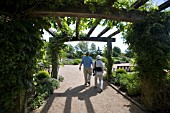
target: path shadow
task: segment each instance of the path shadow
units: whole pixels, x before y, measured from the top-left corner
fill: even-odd
[[[98,94],[98,90],[93,87],[95,86],[86,87],[83,85],[79,85],[81,86],[73,87],[75,88],[69,87],[65,92],[61,93],[55,93],[51,95],[47,101],[47,102],[43,108],[42,109],[40,113],[48,113],[51,106],[52,106],[53,102],[55,99],[56,98],[63,97],[67,99],[65,101],[63,113],[71,113],[72,104],[71,104],[73,100],[73,98],[77,97],[80,101],[84,101],[85,102],[86,110],[87,108],[87,113],[95,113],[95,111],[92,103],[90,99],[92,96],[96,96]],[[124,105],[124,107],[128,107],[130,112],[133,113],[145,113],[144,111],[140,110],[139,109],[137,106],[132,103],[131,103],[127,105]],[[107,82],[104,82],[103,89],[104,89],[102,93],[106,90],[109,85]],[[60,109],[59,107],[58,109]]]
[[[55,93],[50,96],[47,101],[45,105],[42,109],[40,113],[48,113],[49,110],[53,102],[56,97],[66,97],[65,106],[63,113],[71,113],[71,107],[72,97],[78,97],[79,100],[85,101],[86,108],[88,113],[95,113],[94,110],[93,106],[90,100],[90,97],[95,96],[98,94],[97,88],[96,90],[94,87],[94,86],[87,87],[83,85],[79,85],[81,86],[78,86],[74,88],[71,87],[67,89],[64,93]],[[103,84],[103,90],[107,89],[108,84],[105,81]]]
[[[73,88],[71,88],[71,87],[67,89],[64,93],[55,93],[51,95],[47,101],[47,102],[43,108],[40,113],[48,113],[49,110],[53,102],[56,97],[66,97],[65,106],[63,113],[71,113],[71,106],[72,98],[74,97],[78,97],[79,100],[81,100],[85,101],[85,103],[88,113],[95,113],[93,107],[93,106],[90,100],[90,97],[97,95],[97,90],[93,87],[85,87],[84,85],[80,85],[80,86]],[[82,91],[83,90],[85,91]]]

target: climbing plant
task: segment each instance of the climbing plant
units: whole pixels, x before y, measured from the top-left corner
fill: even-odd
[[[2,46],[0,49],[0,61],[1,65],[0,72],[1,73],[0,80],[0,102],[1,110],[2,108],[5,113],[10,113],[15,112],[17,113],[25,110],[25,105],[27,94],[27,90],[30,86],[32,81],[32,75],[33,75],[36,62],[36,54],[43,44],[43,43],[40,37],[43,32],[42,31],[42,23],[46,23],[46,27],[48,25],[43,19],[39,19],[39,20],[35,19],[17,18],[9,18],[9,16],[3,15],[1,16],[0,25],[1,29],[0,34],[0,43]]]
[[[167,77],[168,72],[166,71],[170,69],[170,63],[169,65],[170,57],[170,34],[169,36],[170,30],[170,13],[157,13],[153,12],[155,13],[149,15],[147,19],[144,22],[131,25],[127,31],[125,37],[131,49],[135,52],[136,56],[136,70],[139,71],[139,76],[141,80],[142,94],[142,100],[145,106],[151,110],[164,109],[169,108],[170,104],[168,104],[169,98],[168,100],[169,91],[167,90],[168,86],[165,82]]]
[[[104,8],[105,13],[107,14],[109,9],[106,7],[109,2],[105,0],[65,0],[17,0],[13,1],[9,0],[1,0],[0,3],[0,43],[2,47],[0,49],[0,64],[1,62],[0,71],[1,74],[0,79],[0,112],[2,108],[5,113],[25,113],[25,105],[27,98],[28,90],[31,85],[33,80],[32,76],[34,72],[36,63],[36,57],[41,48],[43,44],[41,38],[43,33],[43,29],[47,30],[51,27],[57,28],[57,32],[59,31],[58,26],[54,20],[55,17],[49,18],[31,18],[28,14],[32,11],[37,8],[42,8],[46,7],[52,10],[56,8],[56,7],[79,6],[82,4],[88,5],[91,12],[95,12],[95,6]],[[147,39],[145,42],[146,47],[139,43],[140,47],[136,45],[133,41],[134,40],[138,42],[134,37],[130,38],[133,40],[127,39],[131,45],[134,50],[138,55],[137,59],[138,69],[144,69],[140,73],[143,83],[146,82],[147,85],[143,84],[143,99],[146,105],[149,105],[149,107],[153,107],[153,103],[158,104],[158,101],[153,101],[157,96],[159,101],[161,97],[165,97],[167,96],[159,96],[163,88],[163,82],[161,82],[162,78],[166,75],[163,70],[168,68],[168,61],[169,41],[167,31],[169,30],[168,25],[166,19],[167,17],[163,15],[159,15],[152,18],[144,23],[140,24],[136,24],[134,27],[139,25],[142,26],[141,29],[136,31],[140,32],[137,36],[141,38],[141,40]],[[53,64],[58,66],[58,53],[64,48],[63,40],[60,42],[59,40],[65,37],[64,35],[67,31],[68,35],[70,31],[69,25],[75,23],[75,17],[62,17],[60,19],[62,24],[62,28],[60,30],[60,34],[54,36],[54,43],[52,43],[53,56],[54,60]],[[82,30],[93,27],[93,24],[96,23],[95,19],[84,19],[84,18],[80,20],[79,31]],[[111,28],[115,26],[120,30],[124,29],[124,24],[120,22],[107,20],[103,20],[100,24],[109,26]],[[116,1],[114,5],[115,7],[120,9],[126,7],[130,9],[130,3],[125,0]],[[148,69],[144,66],[139,58],[144,58],[144,61],[149,61]],[[155,83],[149,82],[152,76],[153,76],[156,85],[152,85]],[[163,98],[163,102],[162,100],[160,104],[165,106],[165,98]],[[162,84],[158,88],[158,93],[155,89],[159,83]],[[147,94],[147,91],[150,87],[154,89]],[[147,31],[143,33],[147,35],[141,35],[141,34],[140,30]],[[153,19],[159,16],[163,18],[156,20]],[[156,92],[153,98],[149,95],[152,95],[154,91]],[[154,33],[159,34],[163,34],[158,36],[162,38],[157,37]],[[151,49],[150,48],[149,44],[154,44]],[[135,34],[130,29],[131,34]],[[155,44],[153,39],[157,39]],[[109,63],[113,59],[108,59]],[[110,68],[111,70],[112,63],[110,63]],[[145,52],[140,53],[139,50],[143,51]],[[149,73],[149,70],[154,73]],[[161,45],[162,43],[167,46]],[[157,51],[155,51],[155,46],[156,48]],[[149,49],[147,52],[146,48]],[[146,74],[148,76],[143,76]],[[159,56],[163,55],[163,57]],[[158,65],[156,66],[156,62]],[[156,24],[152,23],[155,22]]]
[[[52,77],[56,78],[57,80],[58,78],[59,65],[61,65],[61,61],[60,63],[61,60],[64,56],[65,51],[63,50],[67,49],[67,45],[65,44],[64,43],[65,36],[61,33],[56,33],[55,37],[51,37],[49,43],[49,53],[51,57],[52,67]]]

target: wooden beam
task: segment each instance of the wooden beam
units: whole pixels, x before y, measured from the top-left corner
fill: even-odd
[[[80,7],[57,7],[56,9],[52,9],[54,10],[44,7],[38,8],[28,14],[29,17],[45,17],[58,16],[63,17],[67,16],[74,17],[91,18],[108,19],[118,21],[135,22],[139,22],[145,20],[145,17],[148,15],[146,14],[148,13],[135,10],[132,10],[128,11],[124,9],[118,10],[120,9],[104,7],[100,6],[101,7],[95,7],[95,8],[94,12],[91,11],[88,6],[82,6]],[[107,9],[107,14],[106,14],[105,10],[106,11]]]
[[[110,38],[111,38],[111,37],[116,35],[122,31],[118,30],[114,32],[107,37]]]
[[[158,10],[160,11],[165,9],[169,7],[170,5],[170,0],[167,1],[162,4],[158,6]]]
[[[55,37],[55,34],[51,31],[47,29],[45,30],[54,37]]]
[[[109,30],[110,30],[110,27],[107,27],[96,36],[99,37],[100,37],[104,34]]]
[[[87,37],[91,37],[90,36],[99,23],[100,23],[101,19],[97,19],[99,20],[96,20],[96,25],[93,26],[89,31],[87,35]]]
[[[130,6],[135,9],[136,9],[140,7],[146,3],[146,2],[150,0],[138,0],[133,4]]]
[[[56,23],[57,21],[58,26],[63,34],[64,37],[65,35],[66,37],[67,33],[61,29],[63,28],[59,17],[57,17],[59,16],[55,17]]]
[[[55,18],[55,19],[60,29],[62,28],[62,25],[60,20],[58,16],[56,17]]]
[[[112,59],[112,45],[111,38],[108,38],[107,41],[107,58],[108,62],[106,63],[108,63],[106,67],[107,67],[107,78],[109,82],[111,80],[112,72],[112,68],[113,64]]]
[[[78,39],[79,35],[79,27],[80,19],[81,18],[77,17],[76,26],[76,36]]]
[[[78,37],[74,37],[71,39],[67,41],[96,41],[103,42],[107,42],[107,37],[84,37],[76,38]],[[110,42],[111,40],[111,42],[115,42],[115,38],[111,38]],[[68,37],[67,39],[69,39]]]

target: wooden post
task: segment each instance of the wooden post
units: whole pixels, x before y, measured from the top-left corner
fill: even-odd
[[[112,67],[113,63],[112,56],[112,43],[111,38],[108,38],[107,41],[107,66],[106,64],[107,70],[107,80],[110,81],[112,73]]]

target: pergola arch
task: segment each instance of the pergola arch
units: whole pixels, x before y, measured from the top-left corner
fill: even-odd
[[[84,0],[82,0],[79,5],[80,6],[74,6],[74,7],[70,5],[61,7],[61,6],[51,9],[50,8],[45,6],[37,7],[28,14],[29,17],[55,17],[56,23],[57,23],[59,28],[62,29],[62,25],[61,22],[60,17],[75,17],[76,19],[76,28],[75,33],[76,35],[70,39],[68,38],[63,39],[66,41],[100,41],[107,42],[107,49],[108,53],[107,58],[109,60],[111,60],[111,56],[112,52],[111,53],[112,47],[112,42],[115,42],[115,38],[111,38],[121,32],[120,28],[116,31],[108,35],[110,36],[107,37],[102,37],[103,34],[107,33],[107,31],[111,29],[109,26],[105,27],[96,37],[90,37],[90,36],[98,25],[99,25],[102,20],[102,19],[106,19],[110,20],[119,21],[130,22],[134,23],[143,21],[148,16],[146,15],[150,13],[149,12],[143,11],[138,10],[138,8],[142,6],[147,2],[150,0],[138,0],[132,4],[131,3],[130,10],[124,9],[118,9],[114,7],[112,7],[116,1],[117,0],[107,0],[107,2],[105,6],[99,6],[95,4],[93,5],[95,10],[94,11],[90,10],[88,5],[84,4]],[[90,29],[84,38],[79,35],[79,26],[81,19],[82,18],[96,18],[95,24]],[[158,6],[158,10],[156,11],[161,11],[165,9],[170,6],[170,1],[167,1]],[[108,67],[108,74],[109,76],[112,72],[112,68],[109,68],[109,65],[112,65],[111,62],[107,62],[109,63],[107,69]],[[49,30],[47,30],[54,38],[55,36],[55,34]],[[67,33],[62,33],[66,36],[67,36]]]
[[[90,42],[90,36],[93,32],[102,19],[106,19],[110,20],[119,21],[132,22],[132,23],[144,21],[147,16],[148,13],[149,15],[149,12],[143,11],[139,11],[138,8],[142,6],[147,2],[150,0],[138,0],[135,2],[130,6],[130,10],[124,9],[118,9],[114,7],[111,6],[114,5],[114,4],[116,0],[107,0],[107,4],[104,6],[93,5],[95,10],[93,11],[90,10],[88,5],[84,4],[84,0],[82,0],[78,3],[81,3],[81,5],[76,7],[74,6],[68,5],[61,7],[61,6],[54,8],[50,8],[46,6],[39,6],[35,7],[32,11],[29,12],[27,16],[32,17],[54,17],[59,28],[61,29],[62,27],[60,17],[76,17],[76,35],[77,36],[73,37],[73,41],[78,40],[82,40],[81,39],[81,37],[78,39],[79,35],[79,29],[78,31],[80,20],[81,22],[81,18],[96,18],[95,26],[94,24],[86,35],[86,37],[82,37],[83,39],[88,38]],[[161,11],[169,7],[170,5],[170,1],[167,1],[158,6],[158,10],[156,11]],[[106,27],[104,30],[99,33],[96,37],[101,37],[99,38],[103,39],[101,36],[111,29],[110,27]],[[121,32],[122,31],[118,29],[118,30],[109,35],[107,38],[110,38]],[[53,36],[54,36],[54,34],[48,30],[49,33]]]
[[[16,35],[11,37],[9,33],[19,35],[18,38],[25,34],[29,36],[22,36],[24,42],[19,42],[23,44],[26,49],[18,47],[10,50],[16,50],[17,48],[21,49],[19,56],[19,58],[17,56],[8,58],[6,55],[3,59],[5,62],[6,58],[10,64],[3,62],[3,69],[10,65],[11,73],[7,70],[1,70],[3,78],[1,79],[3,83],[10,82],[4,87],[0,87],[1,89],[6,88],[6,91],[11,91],[10,88],[18,88],[18,90],[14,90],[10,95],[2,94],[10,99],[14,99],[10,102],[8,100],[7,105],[11,105],[16,99],[19,100],[15,103],[15,111],[18,107],[21,113],[25,105],[26,89],[27,84],[23,84],[30,80],[29,75],[34,63],[27,62],[32,60],[36,56],[35,53],[31,54],[31,58],[27,57],[30,53],[34,52],[39,49],[31,48],[26,48],[28,46],[33,47],[31,43],[35,40],[30,40],[29,44],[24,43],[27,41],[26,38],[31,39],[35,38],[37,35],[33,37],[27,34],[31,31],[32,25],[32,20],[27,18],[50,17],[54,17],[58,26],[61,30],[65,36],[66,41],[71,40],[67,36],[66,32],[62,31],[63,26],[61,20],[62,17],[76,17],[76,30],[75,37],[72,37],[72,40],[94,40],[103,41],[101,40],[107,41],[108,49],[108,59],[111,59],[111,51],[110,51],[112,47],[111,40],[115,40],[112,37],[121,32],[121,28],[111,34],[107,37],[102,37],[102,35],[106,33],[111,28],[108,26],[101,32],[94,37],[90,37],[92,33],[99,24],[102,19],[117,21],[131,22],[135,23],[136,22],[140,22],[144,20],[150,12],[137,10],[139,7],[145,4],[148,0],[138,0],[132,4],[130,8],[126,9],[118,8],[114,7],[116,0],[107,0],[107,4],[99,5],[97,3],[93,3],[85,4],[83,0],[50,0],[48,1],[44,0],[28,1],[23,0],[11,1],[9,0],[5,1],[1,1],[0,4],[1,16],[3,20],[2,24],[4,24],[4,28],[1,34],[8,34],[6,35],[1,35],[3,43],[9,38],[15,40],[12,44],[18,45],[14,42],[20,41],[20,37],[18,40]],[[79,35],[79,26],[82,18],[96,18],[96,21],[84,38]],[[167,1],[158,6],[157,13],[165,9],[170,6],[170,0]],[[6,31],[5,27],[6,23],[9,24],[11,23],[12,25],[7,25],[8,29],[14,24],[18,27],[18,29],[12,28],[14,31]],[[27,21],[29,21],[29,27],[31,28],[25,30],[24,27],[27,25],[22,23]],[[39,23],[38,27],[34,27],[34,31],[44,28]],[[20,59],[22,55],[24,55],[21,61],[28,60],[28,61],[22,63],[18,66]],[[25,25],[25,26],[17,26],[16,22],[20,21],[21,19],[22,21],[21,25]],[[46,29],[51,35],[55,37],[55,35],[51,30]],[[79,4],[68,4],[71,1],[75,1]],[[2,48],[4,53],[11,48]],[[12,87],[10,84],[11,81],[17,82]],[[17,71],[18,76],[13,75],[13,71]],[[63,2],[64,1],[68,3],[62,5],[58,2]],[[111,74],[111,70],[108,66],[108,74]],[[93,6],[93,10],[92,11],[88,5]],[[27,75],[22,75],[21,72],[23,71]],[[15,51],[12,52],[11,55],[15,55]],[[15,93],[15,97],[9,96]],[[17,87],[22,84],[23,87]],[[40,21],[37,19],[38,23],[43,21]],[[38,46],[38,42],[34,44]],[[23,69],[20,73],[19,69]],[[6,77],[10,77],[9,81]],[[8,81],[4,81],[3,79],[7,79]],[[25,51],[28,49],[30,52]],[[28,65],[30,66],[28,70]],[[14,59],[17,58],[17,61]],[[11,64],[10,62],[15,63]],[[3,56],[4,54],[0,55]],[[20,77],[20,79],[17,78]],[[52,6],[54,7],[49,7]],[[37,33],[40,34],[42,33]],[[5,43],[3,46],[4,47]]]

